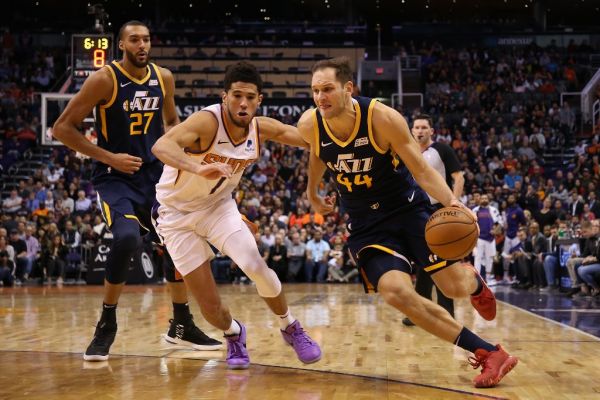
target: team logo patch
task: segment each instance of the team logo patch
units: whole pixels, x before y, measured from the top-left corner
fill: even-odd
[[[354,147],[358,147],[366,145],[368,145],[369,142],[367,137],[360,137],[362,138],[358,138],[355,140]]]
[[[434,254],[430,254],[429,256],[429,260],[432,264],[436,262],[438,260],[438,256]]]
[[[158,84],[159,84],[157,79],[151,79],[149,82],[149,86],[158,86]]]

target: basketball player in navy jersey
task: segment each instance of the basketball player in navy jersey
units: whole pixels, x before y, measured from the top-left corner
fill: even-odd
[[[360,268],[366,291],[379,291],[386,302],[404,313],[417,325],[440,338],[474,353],[471,360],[474,367],[483,366],[482,373],[473,380],[476,387],[493,387],[519,362],[499,345],[495,346],[482,339],[454,320],[446,310],[415,292],[410,277],[412,261],[431,275],[438,288],[448,297],[455,298],[471,295],[471,303],[486,320],[495,318],[495,299],[473,267],[459,262],[449,263],[430,253],[424,238],[424,227],[430,214],[427,195],[420,186],[445,206],[462,208],[471,212],[457,200],[440,174],[427,164],[403,117],[396,111],[372,99],[352,97],[353,88],[351,68],[348,59],[343,57],[317,62],[312,69],[312,91],[316,109],[305,111],[297,127],[310,146],[308,197],[317,212],[327,214],[333,211],[337,196],[318,196],[318,185],[327,169],[335,183],[343,209],[349,214],[349,247]]]
[[[104,288],[103,310],[92,341],[84,354],[84,361],[106,361],[117,331],[116,308],[127,274],[130,260],[138,247],[142,233],[151,232],[150,211],[155,198],[155,187],[164,166],[151,152],[151,148],[163,133],[179,123],[174,101],[174,79],[170,71],[149,62],[149,54],[151,46],[149,28],[139,21],[128,21],[119,30],[119,47],[123,54],[123,60],[113,62],[91,75],[68,105],[55,124],[53,134],[68,147],[97,160],[92,181],[98,194],[98,205],[113,235],[113,242],[108,256]],[[195,325],[189,310],[187,294],[183,281],[177,278],[171,259],[167,254],[164,265],[168,266],[165,271],[173,305],[174,315],[168,332],[164,337],[167,341],[192,347],[198,350],[217,350],[222,348],[221,342],[208,337]],[[91,144],[77,129],[93,109],[95,113],[98,145]]]
[[[432,118],[428,115],[422,114],[416,116],[413,121],[413,126],[411,132],[418,143],[424,158],[444,179],[457,199],[461,197],[464,185],[464,179],[459,160],[453,149],[447,144],[433,141],[432,136],[434,132]],[[415,289],[418,294],[427,298],[431,298],[434,284],[429,274],[419,267],[416,272],[416,276]],[[454,304],[453,300],[447,297],[438,289],[437,291],[437,303],[449,312],[454,318]],[[431,196],[428,197],[434,210],[438,210],[443,207],[441,203]],[[408,326],[415,326],[409,318],[403,318],[402,323]]]

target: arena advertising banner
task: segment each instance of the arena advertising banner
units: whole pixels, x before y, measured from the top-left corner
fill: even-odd
[[[296,121],[304,111],[314,106],[311,98],[265,98],[260,107],[260,114],[266,116],[275,114],[278,117],[285,117],[290,116]],[[215,103],[220,102],[220,98],[214,97],[209,98],[175,98],[178,115],[183,120],[195,112]]]
[[[74,94],[46,93],[41,93],[41,115],[42,133],[40,141],[42,145],[55,146],[63,145],[53,137],[52,127]],[[294,121],[298,120],[301,114],[306,110],[313,107],[314,104],[311,98],[265,98],[262,103],[259,110],[259,115],[270,116],[275,116],[279,119],[290,116]],[[193,113],[203,108],[222,101],[220,97],[200,98],[185,98],[175,98],[177,111],[179,115],[180,119],[184,120]],[[81,131],[91,143],[97,144],[97,134],[94,123],[94,116],[91,114],[85,118],[81,127]],[[77,154],[78,157],[87,158],[83,155]]]
[[[127,284],[137,284],[156,283],[159,279],[157,271],[152,259],[152,247],[141,245],[129,264],[129,270]],[[112,240],[102,239],[101,243],[93,248],[88,263],[87,278],[86,280],[87,284],[98,285],[103,284],[105,276],[105,270],[110,250],[112,245]]]

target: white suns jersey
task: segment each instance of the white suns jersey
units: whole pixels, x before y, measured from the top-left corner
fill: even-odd
[[[260,148],[257,118],[252,119],[246,139],[238,143],[234,142],[227,131],[223,121],[223,111],[220,104],[214,104],[198,112],[211,112],[218,121],[218,131],[208,150],[199,154],[187,153],[193,157],[197,157],[202,164],[221,162],[231,165],[233,170],[231,178],[222,177],[216,180],[210,180],[200,176],[165,165],[160,180],[156,187],[156,196],[159,203],[183,212],[192,212],[206,208],[225,198],[231,198],[233,190],[237,187],[246,167],[251,164],[259,158]]]

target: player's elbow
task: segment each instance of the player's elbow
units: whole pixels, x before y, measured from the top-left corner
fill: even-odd
[[[162,140],[160,139],[152,146],[151,151],[157,158],[161,159],[163,153],[163,149]]]
[[[52,128],[52,136],[56,139],[63,141],[65,128],[66,128],[65,123],[66,123],[63,119],[59,118],[55,123]]]

